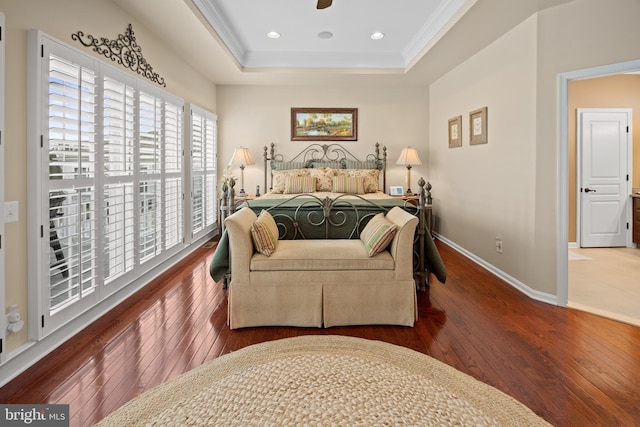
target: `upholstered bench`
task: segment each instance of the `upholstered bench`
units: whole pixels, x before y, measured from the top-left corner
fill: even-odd
[[[301,326],[326,327],[342,325],[387,324],[413,326],[417,318],[416,287],[413,275],[412,249],[418,218],[395,206],[384,217],[395,229],[391,243],[371,256],[371,239],[334,239],[278,240],[275,249],[261,254],[256,249],[255,236],[252,238],[252,227],[259,217],[249,208],[240,209],[225,220],[231,255],[231,281],[229,285],[229,324],[232,329],[253,326]],[[361,234],[367,236],[366,227]]]

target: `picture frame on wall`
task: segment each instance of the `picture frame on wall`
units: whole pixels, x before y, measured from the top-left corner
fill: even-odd
[[[488,127],[488,107],[485,106],[479,109],[470,112],[469,114],[470,120],[469,125],[470,141],[470,145],[484,144],[488,143],[488,135],[487,131]]]
[[[357,141],[357,108],[291,108],[291,141]]]
[[[448,124],[448,144],[449,148],[459,147],[462,146],[462,127],[461,129],[462,121],[462,116],[458,116],[453,118],[449,119]]]

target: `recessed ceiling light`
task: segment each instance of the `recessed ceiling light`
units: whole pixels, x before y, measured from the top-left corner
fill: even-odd
[[[281,34],[275,31],[271,31],[267,33],[267,37],[274,39],[280,38],[281,36]]]
[[[323,31],[319,33],[318,32],[317,36],[322,39],[329,39],[333,37],[333,33],[332,33],[328,31]]]
[[[380,32],[375,32],[370,35],[371,39],[376,40],[382,39],[384,37],[384,33]]]

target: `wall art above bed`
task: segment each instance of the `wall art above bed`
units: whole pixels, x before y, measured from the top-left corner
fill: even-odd
[[[291,108],[291,141],[357,141],[357,108]]]

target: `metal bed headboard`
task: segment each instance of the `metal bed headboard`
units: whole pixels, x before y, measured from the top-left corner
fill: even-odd
[[[368,154],[363,161],[354,155],[348,150],[340,144],[323,144],[315,143],[308,146],[288,161],[291,162],[299,162],[305,164],[307,168],[314,162],[340,162],[344,160],[358,162],[375,162],[377,168],[382,174],[383,183],[382,188],[386,192],[386,173],[387,151],[386,146],[381,147],[379,143],[375,144],[374,153]],[[271,162],[281,162],[285,161],[284,155],[275,153],[275,145],[272,141],[269,148],[265,145],[263,154],[264,162],[264,189],[271,189],[273,185],[273,176],[274,164]],[[268,177],[270,177],[270,184],[267,188]]]

